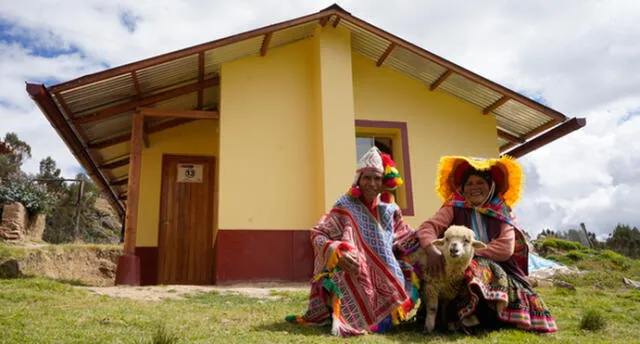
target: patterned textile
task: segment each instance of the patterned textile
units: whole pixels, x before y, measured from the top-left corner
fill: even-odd
[[[314,278],[312,282],[308,308],[304,316],[287,316],[286,321],[303,324],[318,325],[332,324],[332,334],[343,337],[364,334],[368,332],[384,332],[393,325],[402,321],[413,308],[418,298],[418,281],[410,266],[402,258],[405,251],[416,249],[419,245],[413,231],[403,221],[398,206],[394,203],[379,203],[376,207],[378,221],[368,209],[358,200],[344,194],[332,208],[311,231],[311,239],[314,250]],[[358,274],[348,274],[337,267],[338,258],[347,250],[356,254],[360,267]]]
[[[449,321],[468,326],[480,325],[484,327],[499,327],[504,323],[513,325],[521,329],[542,332],[556,332],[557,328],[550,312],[543,301],[528,284],[516,276],[505,272],[498,264],[491,260],[483,257],[476,257],[465,272],[465,281],[468,288],[449,304],[457,314],[449,314]],[[480,313],[482,306],[492,314]]]
[[[466,201],[464,197],[458,192],[451,196],[451,198],[443,204],[445,206],[474,209],[476,211],[482,214],[492,217],[509,224],[515,229],[516,238],[513,256],[523,272],[528,273],[528,269],[529,249],[523,232],[520,228],[515,217],[512,213],[510,208],[498,197],[493,197],[491,200],[480,207],[475,207]],[[473,224],[467,224],[467,226],[473,226]]]

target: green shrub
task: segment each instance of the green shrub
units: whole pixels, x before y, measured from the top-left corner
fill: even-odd
[[[587,256],[583,252],[575,250],[569,252],[564,256],[574,261],[578,261],[582,260]]]
[[[45,187],[37,184],[27,177],[22,175],[11,175],[13,176],[0,186],[0,203],[5,203],[18,202],[22,203],[27,210],[31,215],[48,212],[53,204],[53,199],[47,192]]]
[[[630,267],[630,259],[622,255],[610,250],[605,250],[599,253],[599,255],[603,258],[624,269],[626,269]]]
[[[561,239],[555,238],[547,238],[542,242],[542,247],[545,248],[551,247],[554,248],[567,251],[576,250],[582,250],[587,248],[580,243]]]
[[[584,330],[593,331],[598,331],[602,329],[606,326],[606,320],[602,314],[602,313],[597,310],[591,309],[584,314],[581,320],[580,324],[580,328]]]

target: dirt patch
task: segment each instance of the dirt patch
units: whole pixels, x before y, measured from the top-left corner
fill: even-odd
[[[122,249],[116,246],[80,245],[57,245],[34,244],[26,246],[24,258],[20,259],[20,268],[23,275],[48,277],[53,279],[73,281],[92,286],[112,286],[114,283],[117,257],[121,255]]]
[[[203,286],[181,285],[145,286],[144,287],[126,286],[98,287],[77,287],[95,294],[149,301],[159,301],[167,299],[184,299],[185,295],[202,293],[217,292],[221,294],[234,295],[241,295],[254,298],[265,299],[280,299],[279,295],[272,295],[273,292],[284,291],[305,291],[309,289],[309,283],[277,283],[272,283],[241,284],[225,286]]]

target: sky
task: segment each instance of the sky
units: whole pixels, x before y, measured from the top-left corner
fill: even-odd
[[[587,118],[586,127],[519,159],[525,171],[525,189],[523,197],[514,210],[522,227],[533,236],[545,228],[564,230],[578,227],[580,223],[603,239],[619,223],[640,227],[640,43],[640,3],[636,1],[552,0],[521,1],[499,0],[473,1],[459,0],[437,1],[417,0],[411,1],[345,0],[337,4],[355,16],[498,83],[541,102],[571,117]],[[0,136],[12,130],[32,146],[33,158],[26,162],[23,169],[34,174],[42,157],[52,156],[68,178],[82,170],[65,145],[25,91],[25,82],[53,84],[131,62],[316,12],[332,5],[334,1],[237,0],[233,1],[202,0],[186,1],[147,0],[115,1],[74,0],[58,1],[33,0],[27,1],[0,0]]]

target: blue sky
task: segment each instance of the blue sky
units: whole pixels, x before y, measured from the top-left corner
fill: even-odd
[[[552,107],[570,117],[587,117],[587,127],[530,154],[521,160],[527,174],[523,200],[514,209],[525,229],[535,234],[544,228],[569,229],[584,221],[588,230],[604,235],[620,222],[640,227],[640,155],[640,44],[639,5],[634,1],[565,0],[561,2],[492,0],[473,2],[459,0],[443,1],[364,1],[348,0],[338,4],[354,15],[477,73]],[[25,170],[36,172],[39,160],[50,154],[68,178],[79,172],[79,165],[25,92],[25,81],[52,84],[116,66],[319,11],[335,1],[286,2],[279,0],[193,1],[181,2],[158,0],[119,1],[73,0],[61,2],[39,1],[5,1],[0,9],[0,120],[2,132],[15,131],[33,147],[33,158],[25,164]]]

